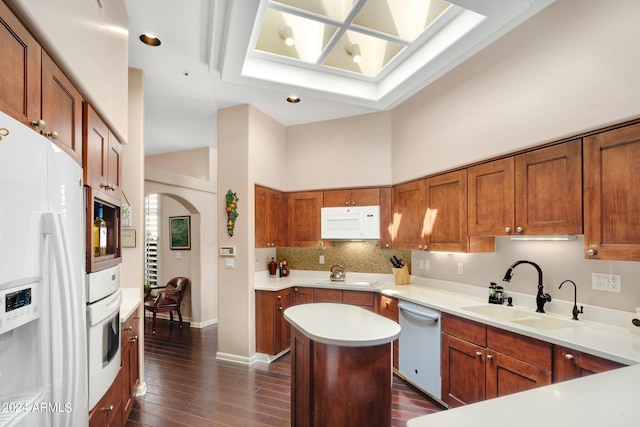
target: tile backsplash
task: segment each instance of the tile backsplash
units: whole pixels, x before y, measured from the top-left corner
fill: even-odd
[[[411,251],[405,250],[381,249],[378,241],[333,241],[332,246],[323,248],[276,248],[276,259],[279,263],[285,259],[291,269],[299,270],[330,271],[332,266],[338,264],[344,266],[348,272],[373,273],[390,274],[392,266],[388,259],[394,255],[405,262],[411,273]],[[320,263],[320,256],[324,256],[324,264]]]

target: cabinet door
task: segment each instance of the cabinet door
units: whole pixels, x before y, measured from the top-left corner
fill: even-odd
[[[26,125],[31,126],[32,121],[37,121],[41,118],[40,114],[41,76],[41,47],[5,4],[4,2],[0,2],[0,52],[2,52],[2,70],[0,77],[0,110]]]
[[[279,323],[280,331],[280,338],[278,342],[277,341],[278,346],[277,351],[278,353],[284,350],[290,346],[291,338],[291,327],[288,321],[284,317],[284,311],[292,305],[292,293],[290,288],[282,292],[282,301],[279,305],[279,311],[278,316],[276,322]]]
[[[515,196],[514,157],[509,157],[504,159],[498,160],[472,167],[468,169],[468,234],[472,236],[489,236],[513,234],[515,217]]]
[[[323,192],[323,207],[344,207],[350,205],[350,190],[328,190]]]
[[[100,192],[110,200],[119,203],[121,198],[121,170],[120,143],[115,136],[109,130],[107,126],[89,104],[85,103],[83,109],[83,156],[84,176],[85,184]]]
[[[446,334],[442,334],[442,357],[441,364],[442,398],[451,408],[481,401],[485,399],[485,349],[479,346]]]
[[[278,191],[255,185],[255,243],[256,247],[275,247],[284,245],[284,231],[286,220],[285,211],[285,199],[284,194]]]
[[[625,366],[623,364],[560,346],[555,345],[554,348],[553,373],[553,382],[556,383],[610,370],[619,368]]]
[[[316,247],[321,245],[321,228],[320,217],[323,200],[323,192],[298,192],[289,194],[288,198],[289,214],[288,220],[289,228],[289,241],[291,246],[296,247]]]
[[[531,235],[556,234],[582,234],[582,150],[581,139],[537,150],[516,156],[515,162],[516,208],[516,232]]]
[[[48,55],[43,52],[42,57],[42,118],[46,124],[46,128],[43,133],[81,165],[82,165],[82,98],[79,92]]]
[[[437,176],[427,180],[423,195],[427,208],[425,233],[429,250],[460,252],[467,252],[469,248],[469,240],[467,236],[467,179],[466,170],[462,170]]]
[[[486,371],[486,399],[503,396],[514,393],[528,390],[545,385],[551,384],[551,371],[542,369],[542,368],[492,350],[487,350]]]
[[[355,305],[370,311],[374,312],[374,293],[365,291],[357,291],[343,290],[342,300],[343,304]]]
[[[343,299],[343,291],[338,289],[333,289],[315,288],[313,294],[314,294],[313,299],[314,302],[321,302],[342,303]]]
[[[392,188],[388,187],[380,189],[380,248],[387,249],[393,246],[392,230],[393,228],[393,216],[392,193]]]
[[[294,287],[292,295],[292,304],[295,305],[311,303],[313,302],[313,288],[301,287]]]
[[[394,186],[393,191],[393,247],[397,249],[402,249],[417,250],[423,248],[423,230],[426,210],[423,206],[422,196],[424,184],[424,180]]]
[[[350,202],[351,206],[380,206],[380,188],[365,188],[363,189],[354,189],[350,191]]]
[[[640,123],[605,132],[585,138],[584,145],[584,191],[585,197],[584,236],[585,258],[600,259],[640,261],[640,228],[637,220],[640,209],[640,200],[638,193],[640,182]]]

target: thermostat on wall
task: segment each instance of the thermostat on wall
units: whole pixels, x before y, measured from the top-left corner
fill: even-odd
[[[235,257],[236,251],[236,247],[234,246],[221,246],[220,249],[220,256],[225,257]]]

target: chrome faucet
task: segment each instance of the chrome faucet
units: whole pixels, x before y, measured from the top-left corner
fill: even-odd
[[[572,311],[572,316],[573,314],[572,320],[579,320],[577,315],[583,313],[583,307],[582,305],[578,311],[577,304],[577,287],[575,283],[571,280],[565,280],[560,284],[559,289],[561,289],[562,285],[567,282],[573,284],[574,288],[574,305]]]
[[[536,312],[545,313],[544,308],[544,304],[551,301],[551,296],[547,293],[543,293],[543,274],[541,269],[536,263],[529,261],[524,260],[520,260],[515,262],[509,267],[504,276],[503,281],[510,282],[512,278],[513,269],[517,266],[521,264],[529,264],[533,266],[537,270],[538,274],[538,289],[536,297],[536,301],[537,307]]]

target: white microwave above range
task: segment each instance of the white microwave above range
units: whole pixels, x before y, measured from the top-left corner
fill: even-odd
[[[354,206],[352,207],[333,207],[321,208],[321,238],[328,240],[380,240],[380,206]]]

